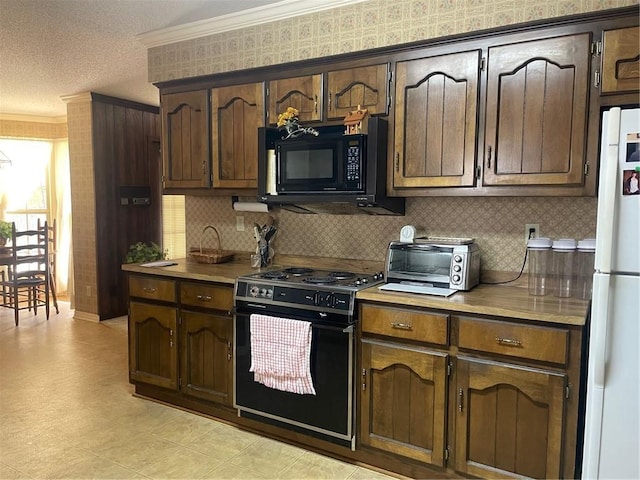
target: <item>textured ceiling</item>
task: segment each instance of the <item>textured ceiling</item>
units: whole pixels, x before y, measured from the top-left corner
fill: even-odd
[[[66,105],[60,97],[89,91],[154,105],[159,105],[158,89],[147,82],[147,48],[135,38],[138,34],[215,17],[279,2],[279,0],[0,0],[0,114],[16,114],[46,116],[66,116]]]

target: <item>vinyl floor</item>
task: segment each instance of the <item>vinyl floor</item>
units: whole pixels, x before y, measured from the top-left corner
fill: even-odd
[[[48,322],[40,309],[37,316],[25,311],[21,312],[19,326],[15,327],[12,310],[0,307],[0,479],[202,479],[320,479],[379,480],[391,478],[378,472],[330,458],[238,429],[223,423],[133,396],[133,387],[128,382],[126,317],[97,323],[74,319],[68,303],[60,302],[61,314],[52,313]]]

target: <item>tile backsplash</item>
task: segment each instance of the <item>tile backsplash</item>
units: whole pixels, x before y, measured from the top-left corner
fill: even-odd
[[[540,235],[555,238],[586,238],[595,236],[596,218],[596,198],[482,197],[408,198],[406,215],[397,217],[358,215],[304,215],[276,209],[268,214],[233,211],[230,197],[205,197],[187,196],[185,202],[187,248],[198,246],[204,226],[213,225],[218,229],[222,238],[222,248],[243,251],[254,251],[256,246],[252,233],[254,223],[265,224],[271,214],[276,220],[279,230],[273,245],[276,253],[311,256],[346,258],[383,261],[389,241],[399,239],[399,230],[403,225],[412,224],[420,231],[431,236],[474,237],[480,246],[483,270],[520,271],[525,251],[525,223],[536,223],[540,225]],[[236,215],[244,216],[245,232],[236,231]],[[215,247],[215,240],[205,235],[202,246]]]

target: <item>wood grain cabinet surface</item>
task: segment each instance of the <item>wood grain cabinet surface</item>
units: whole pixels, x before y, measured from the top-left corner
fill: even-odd
[[[640,87],[640,26],[605,31],[603,35],[602,56],[602,74],[601,93],[616,93],[632,91],[638,91]]]
[[[557,186],[580,185],[584,184],[585,145],[589,98],[591,33],[582,33],[501,45],[489,48],[487,63],[487,89],[484,158],[484,185],[493,186],[517,185],[526,186]]]
[[[330,71],[327,74],[327,120],[340,120],[359,107],[368,110],[369,115],[387,115],[389,110],[390,88],[390,68],[388,63]]]
[[[204,89],[177,93],[170,93],[161,95],[163,171],[163,188],[206,188],[211,186],[210,175],[211,162],[209,126],[209,89]]]
[[[459,356],[457,362],[455,437],[455,467],[458,472],[484,478],[562,478],[564,408],[566,374]]]
[[[480,50],[475,50],[400,62],[396,65],[395,105],[393,147],[389,149],[393,156],[393,184],[394,188],[474,186],[475,181],[475,150],[477,129],[478,88],[480,69]]]
[[[214,88],[211,92],[211,111],[213,183],[213,188],[257,188],[257,169],[258,147],[257,128],[265,126],[265,98],[264,81],[255,83]]]
[[[317,122],[322,120],[323,105],[322,74],[317,74],[272,80],[269,82],[268,105],[268,121],[270,125],[275,125],[280,114],[286,111],[288,107],[292,107],[298,110],[299,114],[298,117],[301,123],[308,122]]]

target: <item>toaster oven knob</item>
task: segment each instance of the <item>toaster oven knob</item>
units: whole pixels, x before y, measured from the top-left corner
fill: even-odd
[[[453,270],[456,272],[460,272],[461,270],[461,266],[459,265],[454,265]]]
[[[454,260],[456,263],[460,263],[462,261],[462,257],[460,255],[456,255],[454,256]]]
[[[453,283],[460,283],[461,278],[459,277],[461,276],[456,274],[452,276]]]

